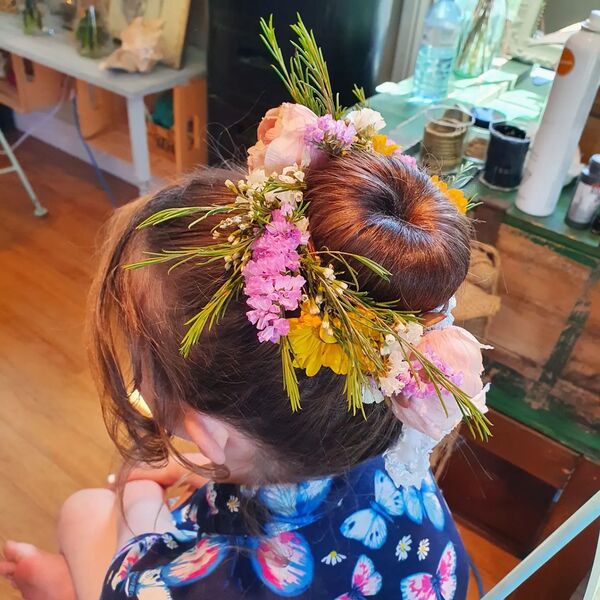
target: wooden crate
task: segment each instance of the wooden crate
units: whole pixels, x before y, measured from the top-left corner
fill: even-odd
[[[149,121],[147,121],[151,167],[153,175],[167,179],[178,173],[190,170],[200,164],[206,164],[207,159],[206,138],[206,85],[204,80],[194,80],[187,85],[174,88],[173,95],[174,127],[169,131]],[[131,152],[128,136],[127,112],[124,99],[112,93],[78,80],[76,84],[77,99],[79,118],[83,134],[93,147],[131,163]],[[147,97],[147,104],[150,109],[154,98]]]
[[[148,122],[147,125],[149,141],[154,151],[163,153],[174,161],[175,159],[175,134],[174,129],[168,129],[156,124],[152,122]]]
[[[15,86],[5,80],[0,80],[0,103],[8,106],[17,112],[26,113],[51,107],[58,103],[61,97],[66,80],[66,76],[58,72],[23,58],[14,54],[10,54],[10,66],[14,74]]]

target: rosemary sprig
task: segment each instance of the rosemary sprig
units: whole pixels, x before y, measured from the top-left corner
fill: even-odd
[[[230,212],[237,207],[229,204],[221,206],[188,206],[181,208],[166,208],[157,212],[150,216],[139,224],[135,229],[143,229],[155,225],[159,225],[175,219],[179,219],[200,213],[204,213],[208,216]]]
[[[185,357],[189,356],[192,348],[199,340],[205,328],[210,331],[214,325],[220,321],[226,311],[228,305],[233,298],[238,295],[243,286],[243,281],[239,266],[231,276],[222,285],[214,294],[201,311],[186,323],[188,329],[182,341],[180,349],[182,355]]]
[[[283,386],[290,400],[292,411],[296,412],[301,409],[299,388],[297,376],[295,368],[293,364],[293,355],[290,343],[288,337],[283,337],[280,341],[280,351],[282,362],[283,382]]]
[[[338,94],[333,93],[327,66],[323,56],[321,48],[317,45],[313,32],[308,30],[298,14],[297,23],[291,26],[298,39],[292,42],[294,53],[289,62],[289,69],[278,42],[273,24],[273,16],[271,15],[268,22],[263,18],[259,19],[262,32],[259,36],[275,61],[272,67],[282,81],[295,102],[306,106],[319,116],[330,114],[337,119],[342,117],[346,109],[340,105]],[[364,98],[364,93],[356,98]]]

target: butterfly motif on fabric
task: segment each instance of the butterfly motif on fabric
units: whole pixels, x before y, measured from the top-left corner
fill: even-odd
[[[206,500],[209,507],[209,513],[212,517],[219,513],[219,509],[216,505],[217,495],[217,491],[216,491],[214,482],[209,482],[206,486]]]
[[[308,525],[319,519],[321,515],[318,510],[330,491],[332,482],[332,478],[318,479],[295,484],[277,485],[271,485],[260,488],[258,495],[259,501],[269,509],[270,519],[266,529],[269,534],[285,531],[292,531]]]
[[[363,509],[354,513],[341,524],[340,531],[345,537],[359,541],[371,549],[379,549],[384,545],[387,539],[387,522],[393,522],[393,517],[397,517],[403,514],[405,507],[402,491],[397,489],[389,476],[381,470],[376,470],[374,477],[374,501],[370,501],[370,508]]]
[[[142,539],[135,539],[130,542],[123,548],[119,554],[119,560],[114,562],[115,567],[110,570],[107,576],[107,581],[109,581],[112,589],[116,590],[120,585],[124,583],[131,571],[162,536],[157,534],[143,537]]]
[[[362,600],[367,597],[373,596],[379,593],[382,585],[382,576],[376,571],[372,560],[365,555],[361,555],[359,558],[353,571],[351,583],[352,587],[351,591],[340,596],[335,600]]]
[[[247,548],[254,571],[263,584],[275,594],[284,597],[295,596],[307,590],[313,579],[314,563],[311,551],[304,537],[295,532],[282,532],[269,538],[253,538],[241,537],[233,539],[225,536],[207,536],[200,538],[195,545],[166,565],[141,573],[131,573],[126,584],[128,597],[136,597],[141,600],[145,597],[160,600],[170,600],[170,590],[190,585],[207,577],[229,556],[234,553],[234,559],[238,559],[240,547]],[[154,596],[148,595],[152,589]]]
[[[403,498],[407,515],[415,524],[421,524],[425,515],[429,519],[435,528],[439,531],[443,530],[445,522],[445,514],[440,501],[436,493],[436,487],[430,475],[423,481],[420,489],[412,486],[403,488]]]
[[[448,542],[443,552],[435,574],[423,573],[417,573],[406,578],[401,581],[401,586],[402,600],[453,600],[457,588],[456,569],[457,559],[455,550],[452,542]]]
[[[170,534],[179,541],[188,542],[196,538],[199,529],[198,520],[198,503],[193,499],[171,512],[171,516],[176,524],[177,529]]]

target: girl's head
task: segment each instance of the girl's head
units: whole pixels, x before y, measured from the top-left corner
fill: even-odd
[[[222,322],[203,336],[186,359],[178,351],[188,321],[202,308],[225,279],[222,262],[201,266],[190,261],[169,272],[169,266],[159,265],[128,271],[122,266],[144,259],[144,253],[209,244],[216,219],[188,229],[190,219],[182,218],[138,231],[139,223],[160,209],[230,202],[230,195],[222,183],[231,173],[207,171],[121,209],[110,224],[103,262],[92,291],[92,356],[105,397],[104,412],[111,434],[126,457],[151,461],[164,460],[172,449],[169,437],[176,432],[192,439],[216,467],[216,476],[255,481],[290,481],[340,472],[387,449],[398,438],[402,425],[385,403],[365,405],[367,420],[346,410],[342,378],[325,368],[311,378],[298,371],[302,410],[293,414],[283,387],[280,356],[276,345],[259,343],[254,326],[247,320],[245,299],[241,297],[230,305]],[[388,283],[365,271],[359,272],[361,288],[380,301],[398,301],[398,308],[427,312],[446,303],[466,276],[469,262],[469,225],[427,176],[394,158],[374,154],[354,153],[330,160],[327,165],[307,173],[310,231],[315,246],[362,255],[381,264],[393,274]],[[154,413],[152,419],[141,416],[129,401],[129,393],[138,387]]]

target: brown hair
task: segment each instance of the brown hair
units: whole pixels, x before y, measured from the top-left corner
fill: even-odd
[[[341,378],[325,368],[311,379],[298,372],[302,411],[293,414],[283,388],[278,346],[258,343],[255,329],[245,316],[247,308],[243,296],[231,303],[223,320],[211,332],[206,332],[187,359],[178,350],[188,320],[199,311],[224,279],[223,264],[199,266],[190,261],[169,272],[165,264],[132,271],[122,267],[143,258],[143,253],[211,243],[212,220],[188,229],[190,219],[181,218],[145,230],[136,229],[143,220],[160,209],[228,202],[231,196],[222,183],[236,174],[214,170],[198,173],[182,184],[173,185],[117,211],[108,228],[102,263],[91,292],[91,354],[104,399],[104,414],[109,432],[125,457],[160,463],[173,451],[169,434],[177,425],[185,406],[228,422],[255,442],[268,465],[267,480],[290,481],[340,472],[387,449],[400,433],[401,424],[385,404],[365,405],[366,419],[348,412]],[[469,225],[425,175],[393,158],[363,153],[332,159],[326,167],[307,174],[307,194],[312,238],[316,246],[360,254],[379,262],[394,274],[389,283],[375,279],[365,271],[360,273],[363,287],[379,300],[399,300],[399,308],[427,311],[446,302],[466,276],[469,260]],[[140,387],[143,372],[146,393],[150,388],[154,419],[143,418],[129,403],[129,391]]]

